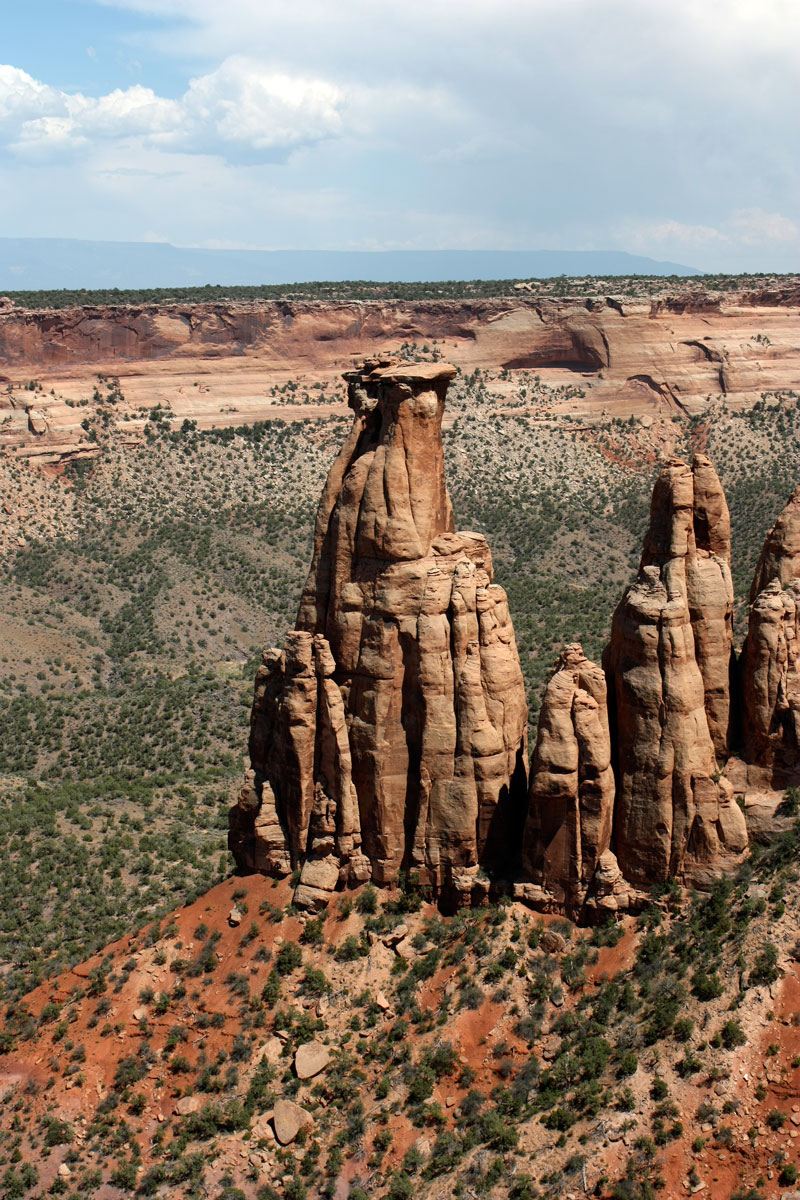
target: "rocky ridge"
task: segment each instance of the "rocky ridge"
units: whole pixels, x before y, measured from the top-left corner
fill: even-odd
[[[505,593],[492,582],[491,553],[480,534],[456,533],[444,476],[440,431],[446,390],[454,369],[442,363],[414,365],[375,359],[347,375],[354,426],[328,476],[318,511],[312,562],[294,630],[281,650],[267,651],[256,681],[250,740],[251,771],[232,814],[229,844],[242,870],[299,875],[296,904],[322,908],[336,888],[368,880],[390,885],[411,870],[448,902],[465,903],[487,892],[490,880],[516,880],[515,894],[540,908],[594,918],[641,904],[652,885],[672,880],[703,889],[739,866],[749,849],[740,775],[755,766],[770,786],[797,768],[800,690],[795,682],[799,584],[780,585],[793,577],[796,494],[768,537],[756,581],[772,575],[752,606],[750,632],[737,670],[733,638],[729,511],[718,477],[707,456],[669,460],[656,481],[639,573],[617,607],[602,667],[588,661],[577,643],[563,651],[546,689],[531,768],[525,830],[526,714],[522,678]],[[738,759],[737,717],[744,713],[746,733]]]

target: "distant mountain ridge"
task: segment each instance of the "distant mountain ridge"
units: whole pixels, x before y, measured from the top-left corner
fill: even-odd
[[[221,250],[176,247],[167,243],[87,241],[55,238],[0,238],[0,290],[12,291],[69,288],[143,288],[180,286],[285,284],[358,280],[373,282],[428,282],[440,280],[514,279],[619,275],[690,276],[703,274],[692,267],[616,251],[519,251],[437,250],[433,251]]]

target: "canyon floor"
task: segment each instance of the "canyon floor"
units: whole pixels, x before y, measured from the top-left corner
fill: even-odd
[[[0,310],[0,522],[2,637],[0,780],[6,859],[0,883],[0,985],[6,1024],[0,1161],[2,1194],[260,1196],[479,1196],[651,1195],[752,1196],[790,1192],[800,1101],[800,982],[796,976],[797,836],[791,827],[727,893],[708,900],[668,895],[612,930],[580,931],[509,904],[442,919],[412,887],[333,912],[317,927],[288,908],[289,891],[260,878],[232,879],[224,832],[243,766],[253,675],[262,650],[290,628],[307,568],[314,511],[325,474],[349,423],[340,372],[376,351],[452,361],[459,369],[445,416],[446,470],[459,528],[484,532],[512,609],[534,728],[543,684],[561,646],[577,637],[597,660],[623,587],[635,575],[654,473],[664,457],[701,450],[715,462],[731,508],[739,636],[746,620],[747,589],[764,535],[800,478],[800,302],[785,282],[752,295],[497,297],[472,301],[332,302],[49,311]],[[284,1149],[276,1145],[271,1114],[280,1098],[297,1100],[315,1123]],[[321,1076],[300,1082],[292,1066],[297,1045],[320,1039],[333,1056]],[[391,946],[393,926],[407,924],[407,958]]]

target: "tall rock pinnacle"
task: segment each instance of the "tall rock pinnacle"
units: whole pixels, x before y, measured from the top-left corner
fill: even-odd
[[[301,867],[298,903],[319,906],[339,883],[371,877],[380,883],[396,881],[402,871],[414,871],[437,889],[467,898],[479,885],[479,866],[513,861],[524,809],[526,713],[524,686],[505,594],[493,581],[490,550],[481,534],[456,532],[445,483],[441,427],[447,385],[456,369],[443,364],[406,364],[375,359],[347,376],[354,425],[328,476],[317,515],[313,556],[294,631],[282,651],[269,651],[258,674],[251,724],[250,754],[254,774],[232,814],[230,845],[241,868],[277,871]]]
[[[756,569],[750,595],[751,604],[748,629],[740,662],[740,676],[743,711],[744,755],[750,767],[749,776],[768,788],[800,783],[800,491],[799,487],[793,493],[766,538]]]
[[[698,455],[691,468],[677,459],[667,463],[655,485],[649,525],[638,580],[627,590],[614,615],[611,640],[604,659],[616,718],[617,778],[614,842],[619,865],[627,881],[647,886],[672,876],[700,885],[738,860],[748,846],[744,816],[734,802],[732,786],[718,775],[715,749],[722,757],[728,746],[732,641],[728,510],[717,478],[708,460]]]
[[[602,669],[585,658],[580,644],[574,643],[563,650],[545,690],[531,768],[528,818],[525,831],[523,861],[527,876],[542,892],[542,899],[572,914],[580,912],[602,856],[610,850],[615,789],[608,718],[606,682]]]

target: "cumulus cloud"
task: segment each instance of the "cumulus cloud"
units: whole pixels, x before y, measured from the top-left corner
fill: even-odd
[[[27,158],[45,160],[57,156],[85,153],[102,142],[137,142],[144,146],[188,153],[217,154],[231,161],[265,159],[342,133],[344,91],[326,81],[267,70],[240,55],[225,60],[215,71],[191,80],[186,92],[177,100],[157,96],[150,88],[135,86],[97,97],[59,91],[10,66],[0,66],[0,137],[8,151]]]
[[[760,208],[736,209],[720,222],[719,226],[689,224],[671,219],[646,223],[628,230],[627,236],[640,247],[645,244],[678,245],[694,248],[723,243],[731,244],[758,245],[766,242],[783,243],[800,242],[800,226],[794,221],[778,213],[766,212]]]

